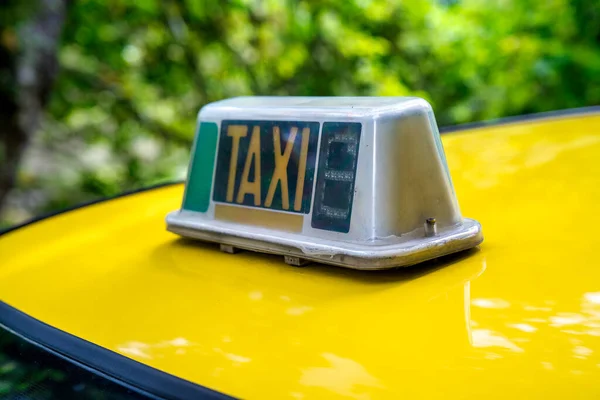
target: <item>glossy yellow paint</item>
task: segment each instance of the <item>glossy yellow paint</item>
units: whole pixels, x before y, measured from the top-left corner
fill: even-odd
[[[95,205],[40,222],[0,238],[0,299],[47,323],[146,364],[228,394],[246,398],[401,398],[526,397],[565,398],[598,397],[600,393],[600,265],[598,261],[600,213],[600,116],[592,115],[483,128],[444,136],[444,144],[463,214],[481,221],[486,238],[480,249],[409,269],[383,272],[362,272],[315,265],[300,269],[285,265],[279,257],[247,253],[232,255],[220,253],[217,246],[183,240],[165,231],[164,215],[180,205],[183,186],[164,188]]]

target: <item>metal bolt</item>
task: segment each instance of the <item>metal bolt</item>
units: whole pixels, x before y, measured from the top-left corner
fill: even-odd
[[[425,229],[425,236],[427,237],[431,237],[436,235],[437,233],[436,219],[434,218],[427,218],[424,225]]]

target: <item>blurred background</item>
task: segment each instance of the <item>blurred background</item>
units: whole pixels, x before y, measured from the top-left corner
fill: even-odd
[[[2,0],[0,11],[0,229],[35,216],[124,191],[185,177],[196,114],[205,103],[238,95],[329,95],[422,96],[432,103],[441,126],[554,110],[600,104],[600,3],[596,0],[344,0],[302,1],[280,0]]]

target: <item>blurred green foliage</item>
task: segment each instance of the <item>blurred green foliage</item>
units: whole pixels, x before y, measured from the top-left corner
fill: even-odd
[[[43,127],[31,145],[4,218],[12,222],[40,213],[94,198],[185,176],[197,110],[207,102],[239,95],[420,95],[432,103],[440,126],[600,103],[600,3],[594,0],[449,0],[441,1],[363,0],[325,0],[321,1],[257,0],[201,1],[191,0],[83,0],[71,2],[59,56],[62,69],[52,95]]]

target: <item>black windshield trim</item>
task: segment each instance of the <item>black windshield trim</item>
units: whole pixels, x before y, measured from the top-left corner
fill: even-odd
[[[74,360],[66,358],[65,356],[47,347],[41,345],[25,337],[6,326],[0,323],[0,335],[10,335],[19,340],[27,343],[36,348],[45,355],[51,355],[64,362],[77,367],[87,372],[110,382],[120,387],[141,395],[146,398],[162,400],[162,398],[154,395],[120,381],[115,380],[114,378],[91,368]]]
[[[87,370],[98,374],[139,393],[149,396],[172,400],[203,399],[231,399],[232,397],[161,371],[62,331],[38,320],[20,311],[4,302],[0,301],[0,325],[12,333],[17,335],[31,343]]]
[[[593,114],[600,114],[600,106],[590,106],[588,107],[576,108],[544,112],[539,113],[508,117],[486,121],[476,122],[440,127],[440,134],[447,134],[480,128],[497,126],[525,122],[533,122],[546,119],[550,119],[566,117],[572,117]]]

